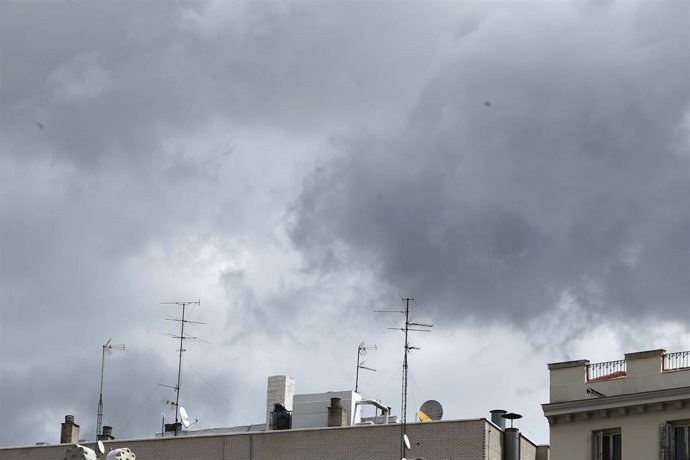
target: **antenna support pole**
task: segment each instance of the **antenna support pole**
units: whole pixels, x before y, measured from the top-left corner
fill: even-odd
[[[354,390],[356,394],[358,391],[358,385],[359,375],[360,363],[361,351],[361,347],[362,346],[358,347],[357,355],[357,359],[356,378],[355,388]]]
[[[401,424],[400,442],[401,446],[401,458],[406,458],[405,452],[406,448],[405,442],[406,430],[407,402],[408,378],[408,360],[409,350],[420,348],[409,345],[409,332],[430,332],[430,328],[434,325],[425,323],[420,323],[410,320],[410,301],[415,301],[414,298],[402,298],[405,305],[405,309],[400,311],[392,310],[379,310],[376,312],[397,313],[402,313],[405,317],[405,327],[391,328],[388,329],[400,330],[404,332],[404,352],[402,369]]]
[[[194,337],[184,335],[185,325],[188,322],[200,324],[204,324],[191,321],[185,319],[186,311],[186,307],[189,305],[200,305],[200,300],[195,301],[165,302],[162,304],[172,304],[182,306],[182,314],[181,319],[177,319],[180,323],[180,327],[181,329],[179,337],[173,337],[175,338],[179,338],[178,362],[177,385],[173,388],[176,393],[176,398],[174,403],[175,409],[175,413],[174,436],[177,436],[177,428],[180,421],[179,414],[180,384],[181,386],[181,375],[182,353],[186,351],[183,347],[183,340],[194,338]]]
[[[402,411],[401,415],[402,419],[401,428],[401,458],[406,458],[404,437],[406,433],[407,398],[408,382],[408,365],[409,343],[409,303],[412,298],[405,298],[405,326],[404,335],[405,339],[403,364],[402,373]]]
[[[364,369],[376,372],[376,370],[365,366],[365,362],[360,362],[361,356],[365,355],[368,350],[377,350],[377,345],[365,345],[365,342],[361,342],[359,346],[358,345],[357,360],[356,377],[355,390],[354,388],[355,393],[358,393],[359,369]]]
[[[103,390],[104,368],[105,356],[106,354],[111,355],[113,350],[117,350],[124,351],[126,345],[122,344],[115,345],[111,344],[112,339],[109,339],[102,347],[102,358],[100,380],[100,386],[98,407],[97,416],[96,439],[98,439],[98,436],[102,434],[103,403]]]

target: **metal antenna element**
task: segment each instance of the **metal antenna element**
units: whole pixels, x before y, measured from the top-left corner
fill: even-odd
[[[377,345],[366,345],[364,341],[363,341],[358,345],[357,362],[355,390],[354,390],[357,394],[358,390],[359,370],[362,369],[371,371],[376,372],[376,369],[371,368],[365,366],[366,361],[360,361],[361,357],[366,355],[368,350],[377,350]]]
[[[192,324],[198,324],[202,325],[207,323],[192,321],[185,319],[186,311],[186,307],[189,305],[195,305],[200,306],[200,300],[195,301],[163,302],[160,304],[169,305],[177,305],[182,307],[182,314],[181,318],[167,318],[168,320],[175,321],[180,323],[180,335],[169,335],[174,339],[179,339],[178,360],[178,367],[177,382],[175,386],[161,385],[171,388],[175,391],[176,395],[175,401],[163,401],[175,408],[175,413],[174,436],[177,436],[178,427],[180,426],[180,406],[179,402],[180,396],[181,372],[182,353],[186,351],[183,347],[183,340],[198,339],[197,337],[185,335],[185,326],[187,323]]]
[[[404,314],[405,318],[405,322],[404,327],[387,328],[391,330],[399,330],[404,332],[404,353],[402,369],[402,400],[401,404],[402,408],[401,413],[401,458],[405,458],[405,449],[407,448],[405,440],[406,436],[407,395],[408,379],[408,355],[410,350],[419,350],[419,347],[411,346],[409,342],[409,332],[430,332],[430,328],[432,328],[434,324],[422,323],[416,322],[410,319],[410,301],[415,302],[414,298],[401,298],[405,306],[405,310],[375,310],[375,312]]]
[[[104,368],[105,355],[111,356],[114,350],[123,351],[125,350],[125,344],[111,344],[112,339],[111,337],[102,347],[102,360],[100,380],[100,387],[98,407],[97,416],[96,439],[98,439],[98,435],[102,435],[103,402],[103,390]]]

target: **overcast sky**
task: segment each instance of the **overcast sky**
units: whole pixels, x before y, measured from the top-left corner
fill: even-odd
[[[161,411],[175,418],[161,400],[172,399],[176,370],[176,343],[164,334],[174,332],[179,309],[161,302],[201,299],[188,318],[208,323],[190,332],[211,343],[189,342],[184,356],[181,399],[199,429],[264,422],[266,377],[277,374],[293,375],[298,393],[354,389],[356,349],[361,340],[378,345],[359,381],[363,393],[400,411],[401,334],[388,330],[403,318],[372,311],[402,307],[400,297],[414,297],[414,318],[435,324],[432,334],[414,335],[416,350],[410,358],[410,408],[434,398],[443,404],[446,418],[479,418],[495,407],[522,413],[521,430],[538,443],[548,443],[548,427],[539,405],[548,401],[548,362],[582,359],[605,362],[644,349],[690,350],[690,2],[617,0],[289,2],[211,1],[14,1],[0,2],[0,405],[3,413],[2,446],[59,441],[60,422],[73,413],[85,439],[95,438],[101,347],[109,338],[128,347],[106,359],[104,388],[105,420],[118,438],[148,437],[160,428]]]

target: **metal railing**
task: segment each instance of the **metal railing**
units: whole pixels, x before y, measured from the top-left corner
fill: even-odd
[[[600,380],[605,380],[626,377],[626,360],[617,360],[615,361],[611,361],[591,364],[587,365],[587,380],[588,382]]]
[[[681,351],[683,352],[665,353],[663,356],[663,371],[679,370],[684,369],[690,369],[690,351]]]

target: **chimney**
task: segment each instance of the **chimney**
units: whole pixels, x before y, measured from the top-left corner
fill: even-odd
[[[342,407],[341,402],[341,398],[331,398],[331,405],[328,409],[328,427],[342,426],[347,425],[347,410]]]
[[[97,440],[104,441],[108,441],[113,440],[115,439],[113,435],[112,434],[112,427],[107,425],[102,427],[102,434],[97,435]]]
[[[502,416],[507,413],[507,411],[500,409],[495,409],[490,411],[491,417],[491,421],[496,425],[502,430],[505,430],[505,420]]]
[[[61,429],[60,444],[68,444],[77,443],[79,439],[79,426],[74,421],[74,415],[65,415],[65,421],[61,425]]]
[[[513,427],[513,422],[522,418],[522,415],[514,413],[507,413],[502,415],[502,418],[510,420],[511,424],[510,428],[505,428],[503,434],[504,441],[503,444],[503,460],[520,460],[521,457],[520,446],[521,435],[518,429]]]
[[[504,460],[520,460],[520,433],[518,429],[510,427],[512,428],[506,428],[504,432]]]
[[[293,406],[293,402],[295,382],[294,378],[284,375],[268,376],[267,389],[266,414],[266,429],[267,431],[271,429],[271,414],[274,410],[276,404],[280,404],[288,411],[292,411]]]

